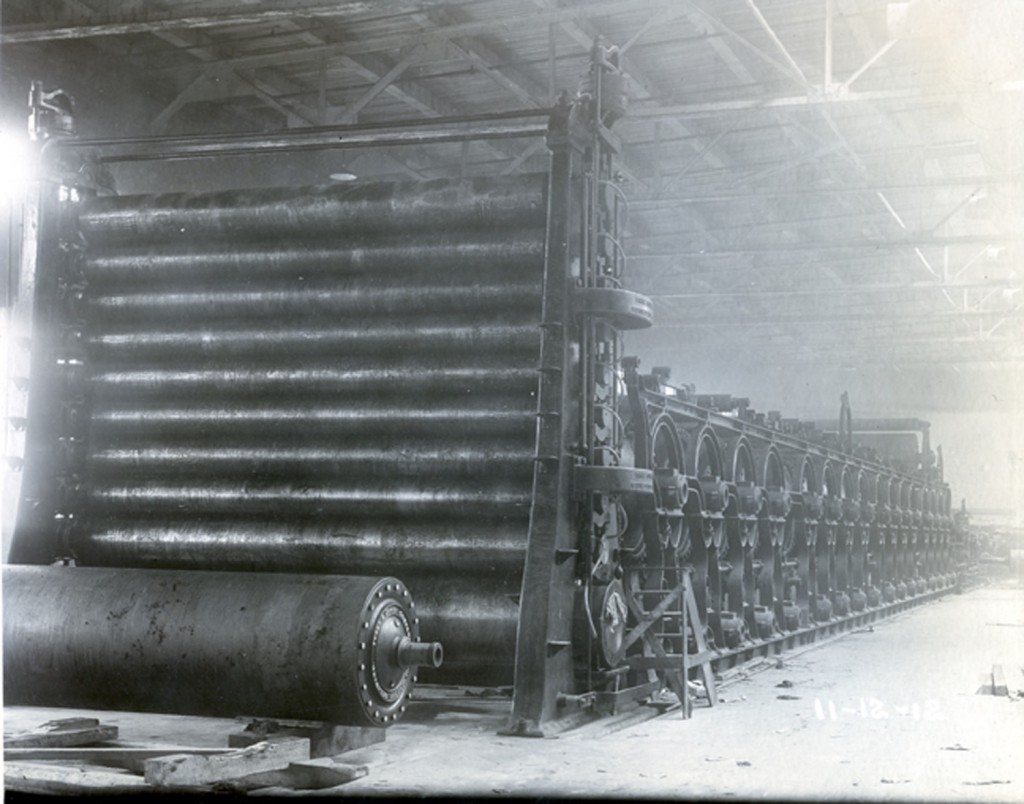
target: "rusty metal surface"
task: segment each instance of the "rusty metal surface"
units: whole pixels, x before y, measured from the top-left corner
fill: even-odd
[[[437,646],[410,647],[419,640],[415,607],[404,585],[393,578],[50,567],[7,567],[3,568],[4,643],[4,700],[9,704],[105,708],[225,716],[247,715],[311,719],[358,725],[388,725],[402,714],[417,668],[403,665],[398,654],[433,661]]]
[[[442,679],[510,679],[521,577],[531,505],[547,189],[545,176],[463,180],[91,199],[78,217],[86,286],[80,298],[89,406],[81,519],[70,546],[80,563],[109,566],[234,571],[395,574],[425,596],[421,617],[426,638],[451,640]]]
[[[526,539],[526,522],[512,519],[482,528],[474,521],[374,521],[317,518],[313,523],[249,521],[234,516],[229,520],[191,519],[153,521],[140,518],[126,519],[92,533],[78,545],[82,562],[111,566],[198,568],[209,565],[228,570],[344,573],[357,566],[361,572],[387,572],[399,568],[410,580],[421,575],[473,574],[482,577],[515,577],[520,570]]]
[[[349,235],[383,231],[407,234],[445,228],[485,230],[496,225],[509,229],[541,225],[546,210],[544,177],[529,176],[391,183],[359,182],[312,187],[230,191],[218,193],[97,198],[79,218],[80,230],[91,243],[119,244],[139,239],[148,244],[158,241],[193,243],[197,238],[236,238],[258,240],[301,237],[305,232],[329,240]]]

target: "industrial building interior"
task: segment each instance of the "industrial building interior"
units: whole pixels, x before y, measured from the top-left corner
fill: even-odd
[[[0,8],[0,215],[3,219],[4,531],[5,785],[16,792],[142,794],[167,786],[165,752],[207,763],[189,790],[345,795],[1019,800],[1024,727],[1010,706],[1024,690],[1024,575],[1024,280],[1018,271],[1024,228],[1024,8],[1014,0],[52,0],[5,0]],[[232,742],[252,765],[212,775],[245,716],[295,721],[276,740]],[[314,589],[327,597],[308,645],[289,638],[286,612],[307,616]],[[199,680],[223,673],[274,694],[275,704]],[[364,619],[373,639],[339,647],[323,634]],[[81,727],[91,717],[92,742],[24,741]],[[151,600],[135,644],[129,630],[137,600]],[[184,642],[231,607],[219,631]]]

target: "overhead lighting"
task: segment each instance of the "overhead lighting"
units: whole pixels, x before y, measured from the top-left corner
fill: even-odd
[[[333,181],[342,182],[347,182],[357,180],[358,176],[353,173],[345,171],[341,171],[339,172],[331,173],[329,178]]]

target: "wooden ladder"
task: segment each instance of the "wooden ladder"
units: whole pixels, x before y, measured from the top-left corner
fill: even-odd
[[[708,648],[703,631],[689,573],[683,570],[679,586],[672,590],[649,612],[643,611],[632,596],[628,597],[630,607],[639,624],[625,637],[624,649],[641,638],[652,656],[632,658],[629,663],[635,668],[662,670],[669,687],[679,699],[684,720],[692,716],[692,700],[689,688],[689,670],[699,665],[709,706],[717,705],[717,694],[711,662],[715,655]],[[652,633],[652,626],[676,619],[677,630],[671,638],[678,642],[678,647],[670,654],[662,643],[665,633]],[[689,636],[692,632],[697,650],[692,656],[689,650]],[[670,611],[670,607],[678,601],[678,610]]]

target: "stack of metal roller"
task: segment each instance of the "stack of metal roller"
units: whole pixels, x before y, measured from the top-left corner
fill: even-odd
[[[445,644],[445,679],[484,683],[511,680],[517,608],[531,500],[547,181],[544,175],[481,180],[346,184],[326,187],[92,199],[82,204],[77,223],[83,242],[85,348],[90,410],[84,515],[72,545],[79,563],[120,567],[395,575],[405,580],[418,604],[423,638]]]

